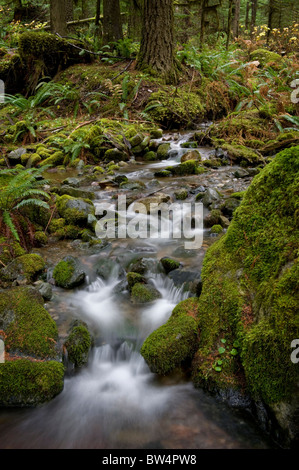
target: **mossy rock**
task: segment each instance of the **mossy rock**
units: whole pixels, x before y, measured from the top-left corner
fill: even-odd
[[[35,280],[39,274],[43,272],[46,266],[44,261],[40,255],[34,254],[26,254],[17,258],[12,261],[5,267],[0,270],[0,278],[4,281],[11,282],[17,279],[20,280],[25,280],[31,282]]]
[[[83,324],[79,324],[74,326],[71,331],[64,344],[66,348],[67,352],[67,358],[76,368],[80,368],[88,362],[88,358],[91,346],[92,346],[92,338],[87,327]]]
[[[43,306],[44,301],[40,293],[32,287],[20,287],[5,291],[0,293],[0,329],[5,331],[6,339],[5,341],[6,351],[11,354],[16,353],[30,356],[41,359],[57,358],[56,343],[58,336],[57,326]]]
[[[41,162],[39,164],[40,167],[47,166],[52,167],[56,167],[62,164],[64,164],[63,163],[65,156],[63,152],[61,151],[57,151],[52,155]]]
[[[263,158],[256,150],[246,147],[242,145],[237,145],[225,144],[221,147],[228,152],[228,155],[232,162],[239,164],[244,163],[248,165],[258,165],[265,162]]]
[[[136,303],[149,303],[154,301],[161,297],[161,295],[159,291],[152,286],[150,285],[146,285],[143,283],[138,282],[133,285],[131,292],[131,299]]]
[[[145,283],[146,281],[144,277],[140,274],[134,272],[130,272],[128,273],[127,274],[127,280],[129,291],[133,291],[132,290],[135,284],[140,283]]]
[[[56,361],[40,362],[33,362],[29,360],[23,359],[0,364],[0,406],[11,407],[31,407],[46,403],[62,392],[64,385],[64,365]]]
[[[213,225],[211,228],[211,233],[218,234],[224,233],[223,232],[223,227],[220,225]]]
[[[198,94],[178,88],[172,92],[170,88],[168,91],[160,90],[151,94],[151,96],[147,103],[149,108],[148,113],[155,122],[158,123],[164,127],[169,129],[187,127],[195,124],[193,123],[200,120],[204,117],[204,107],[202,103],[201,98]]]
[[[187,161],[182,163],[176,166],[167,168],[167,170],[171,171],[174,175],[179,176],[185,176],[192,175],[201,174],[205,172],[204,168],[199,166],[198,161],[194,160],[189,160]]]
[[[299,319],[298,315],[299,295],[298,287],[299,273],[298,255],[299,249],[298,212],[299,164],[299,146],[280,153],[256,176],[244,195],[241,203],[234,213],[233,220],[226,233],[209,248],[205,256],[202,274],[203,287],[199,302],[200,320],[199,327],[201,334],[199,348],[193,364],[193,382],[198,386],[210,388],[229,388],[246,389],[257,401],[262,400],[275,414],[277,420],[281,423],[281,416],[285,415],[284,430],[292,439],[291,429],[296,419],[296,410],[293,403],[298,394],[299,367],[290,360],[290,346],[293,339],[299,337]],[[237,357],[227,357],[220,374],[214,370],[214,362],[218,355],[220,338],[224,338],[231,346],[236,340],[239,345]],[[282,412],[288,408],[288,417]]]
[[[202,159],[202,157],[199,151],[197,150],[191,150],[189,151],[183,155],[181,159],[181,163],[183,163],[190,160],[201,161]]]
[[[15,240],[8,239],[4,237],[0,237],[0,258],[1,262],[5,265],[9,264],[13,259],[21,256],[26,254],[25,250],[23,249],[19,243]]]
[[[61,217],[65,219],[68,224],[74,225],[85,226],[87,222],[89,214],[95,215],[95,209],[91,201],[87,199],[77,198],[66,195],[64,195],[56,199],[57,209]]]
[[[166,274],[167,274],[172,271],[179,268],[181,263],[171,258],[165,257],[160,260],[160,261]]]
[[[152,372],[162,375],[167,375],[169,374],[192,358],[198,346],[198,300],[192,298],[184,301],[177,305],[167,323],[156,330],[146,339],[141,348],[141,354],[144,358]]]
[[[53,278],[56,285],[62,288],[67,289],[72,289],[81,285],[84,283],[86,275],[82,269],[79,263],[76,259],[71,256],[67,256],[56,265],[53,272]]]
[[[161,144],[160,144],[157,150],[157,159],[159,160],[163,160],[167,159],[169,150],[170,150],[170,144],[168,143],[163,143]]]
[[[270,51],[266,49],[256,49],[255,51],[251,52],[250,56],[251,60],[255,61],[259,61],[262,67],[266,66],[268,64],[276,65],[280,66],[283,60],[283,57],[279,54],[272,51]]]

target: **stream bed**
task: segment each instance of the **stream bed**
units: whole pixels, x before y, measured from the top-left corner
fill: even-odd
[[[0,409],[0,448],[5,449],[244,449],[265,449],[273,446],[261,432],[249,414],[229,407],[202,390],[195,390],[188,377],[179,372],[168,377],[159,377],[151,372],[139,352],[142,343],[149,334],[168,320],[176,304],[192,295],[177,284],[159,268],[159,260],[166,256],[176,258],[186,270],[200,272],[205,251],[215,239],[208,229],[203,229],[203,245],[198,250],[188,250],[181,239],[120,239],[110,240],[99,249],[90,250],[77,241],[63,241],[35,250],[53,266],[64,256],[71,254],[80,260],[87,274],[85,285],[72,291],[66,291],[53,286],[53,299],[45,306],[57,323],[61,339],[66,337],[71,322],[76,318],[86,322],[96,340],[87,365],[78,372],[66,374],[64,391],[51,402],[35,409]],[[187,188],[189,192],[188,201],[194,200],[198,187],[212,187],[226,194],[243,190],[250,184],[251,178],[239,179],[234,177],[235,167],[210,168],[206,174],[185,177],[156,179],[153,175],[156,170],[178,164],[184,150],[179,145],[190,137],[186,135],[173,140],[169,159],[161,162],[131,162],[119,172],[133,181],[141,181],[148,192],[160,190],[172,197],[176,189]],[[147,267],[146,277],[160,293],[162,297],[147,305],[133,304],[121,281],[126,268],[135,258],[142,258]],[[106,279],[99,277],[94,268],[99,260],[110,259],[116,266]],[[101,190],[95,187],[95,205],[108,201],[119,191],[116,187],[108,187]],[[208,159],[213,149],[202,149],[201,154]],[[204,214],[208,214],[208,209],[204,208]]]

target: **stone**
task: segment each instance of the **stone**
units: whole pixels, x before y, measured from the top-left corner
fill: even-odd
[[[22,148],[19,148],[15,150],[10,152],[7,156],[8,160],[15,164],[20,163],[21,163],[21,159],[22,155],[26,154],[26,149]]]
[[[218,190],[216,190],[212,188],[208,188],[206,191],[204,196],[202,200],[204,206],[207,207],[211,206],[213,203],[214,202],[218,201],[222,198],[221,197],[217,191]]]
[[[39,292],[42,296],[45,301],[50,301],[53,295],[52,285],[46,282],[42,282],[38,287],[38,290]]]
[[[237,178],[245,178],[250,176],[247,170],[240,168],[234,172],[234,176]]]
[[[53,278],[57,286],[66,289],[73,289],[81,285],[85,282],[86,274],[82,269],[80,264],[78,260],[71,256],[67,256],[57,264],[54,269],[53,274]]]
[[[183,163],[190,160],[201,161],[202,159],[200,152],[197,150],[190,150],[181,157],[181,163]]]

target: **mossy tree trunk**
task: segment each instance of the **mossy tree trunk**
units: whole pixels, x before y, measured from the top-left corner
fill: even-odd
[[[141,37],[142,23],[142,6],[143,0],[129,0],[129,6],[128,29],[128,37],[133,40],[139,41]]]
[[[123,39],[122,23],[120,11],[120,0],[103,0],[103,35],[104,43],[106,44],[117,41]]]
[[[234,38],[238,38],[239,34],[240,18],[241,0],[234,0],[233,9],[233,17],[232,24],[233,36]]]
[[[50,7],[50,14],[51,32],[60,34],[62,36],[66,36],[67,34],[67,17],[66,0],[51,0]]]
[[[173,0],[144,0],[142,31],[142,36],[140,50],[137,62],[137,69],[141,70],[145,70],[153,74],[157,74],[167,83],[176,82],[177,74],[174,51],[174,19]]]

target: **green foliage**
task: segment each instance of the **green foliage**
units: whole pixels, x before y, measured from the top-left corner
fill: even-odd
[[[35,169],[19,170],[16,169],[12,170],[3,170],[1,173],[1,177],[9,177],[1,184],[2,179],[0,179],[0,216],[4,224],[10,231],[16,240],[20,241],[18,230],[16,227],[13,219],[18,216],[22,208],[29,206],[41,207],[42,208],[49,209],[49,205],[44,199],[49,200],[50,195],[41,188],[45,183],[45,180],[39,178],[42,173],[42,169]]]

